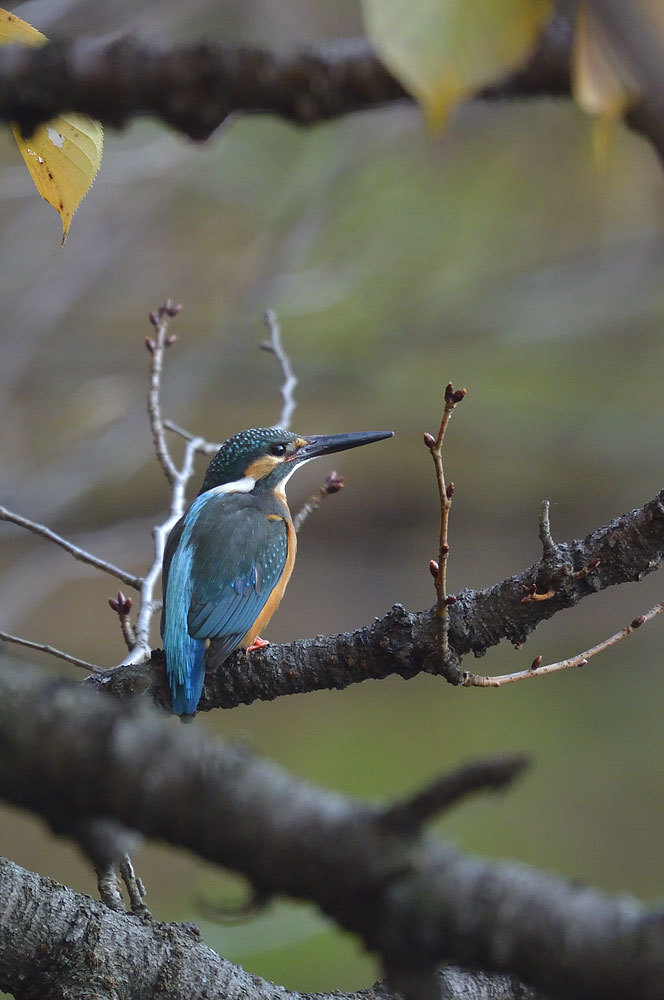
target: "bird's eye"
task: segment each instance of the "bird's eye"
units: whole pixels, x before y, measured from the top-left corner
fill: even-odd
[[[270,446],[269,450],[270,454],[276,457],[279,457],[284,455],[286,451],[286,445],[282,443],[277,443]]]

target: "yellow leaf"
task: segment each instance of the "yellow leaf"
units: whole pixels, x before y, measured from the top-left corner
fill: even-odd
[[[12,132],[37,189],[44,199],[57,210],[62,219],[64,244],[73,215],[82,199],[90,188],[100,166],[103,147],[103,132],[101,124],[82,114],[72,113],[56,117],[37,127],[29,139],[24,139],[17,125],[12,124]],[[26,22],[6,10],[0,9],[0,44],[16,43],[39,47],[47,42],[47,37]]]
[[[540,32],[552,14],[552,0],[363,0],[363,11],[368,34],[383,62],[422,106],[428,126],[433,131],[440,130],[455,105],[475,92],[515,68],[527,58]]]
[[[638,86],[627,65],[602,29],[587,3],[582,3],[579,9],[575,34],[572,72],[573,80],[573,94],[576,101],[585,111],[605,117],[607,123],[621,116],[638,95]]]

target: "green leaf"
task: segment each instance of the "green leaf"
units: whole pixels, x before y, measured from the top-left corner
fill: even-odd
[[[362,0],[367,32],[382,61],[421,105],[429,128],[433,131],[441,130],[451,110],[459,102],[516,67],[528,57],[541,30],[552,14],[552,0],[409,0]]]

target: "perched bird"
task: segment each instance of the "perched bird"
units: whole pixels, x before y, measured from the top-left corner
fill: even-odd
[[[169,535],[163,562],[163,606],[161,628],[174,714],[191,715],[196,711],[204,683],[206,647],[214,637],[221,660],[239,648],[251,648],[277,608],[292,572],[296,551],[296,536],[284,489],[291,475],[309,460],[393,436],[393,432],[368,432],[323,436],[303,436],[278,428],[255,428],[240,432],[225,442],[210,463],[200,493]]]

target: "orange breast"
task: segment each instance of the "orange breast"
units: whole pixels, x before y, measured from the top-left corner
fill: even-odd
[[[269,596],[265,605],[252,627],[241,640],[240,647],[245,648],[251,645],[262,630],[267,625],[280,603],[291,575],[295,560],[297,544],[296,532],[289,517],[284,517],[287,531],[287,557],[281,577]]]

